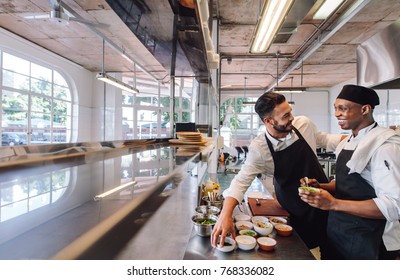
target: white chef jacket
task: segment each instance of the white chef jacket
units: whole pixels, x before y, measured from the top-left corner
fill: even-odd
[[[377,148],[367,165],[360,173],[361,177],[367,181],[375,190],[377,198],[372,199],[375,203],[387,220],[383,236],[383,240],[387,250],[392,251],[400,249],[400,225],[399,221],[400,217],[400,145],[392,143],[385,143]],[[360,130],[356,137],[350,136],[341,143],[335,153],[337,157],[342,149],[351,150],[355,150],[361,140],[374,128],[375,123],[365,128]]]
[[[241,169],[231,182],[230,187],[223,192],[224,197],[233,197],[239,202],[243,201],[244,194],[258,174],[263,174],[271,177],[274,173],[274,162],[265,138],[265,134],[271,142],[275,151],[279,151],[288,147],[296,141],[298,137],[294,131],[293,131],[284,138],[280,139],[275,139],[267,132],[258,136],[254,139],[252,141],[249,147],[249,151],[245,162]],[[341,135],[326,134],[328,133],[318,131],[316,125],[308,118],[304,116],[298,116],[294,118],[292,125],[298,129],[298,130],[315,153],[317,148],[326,148],[327,151],[334,151],[341,139]]]

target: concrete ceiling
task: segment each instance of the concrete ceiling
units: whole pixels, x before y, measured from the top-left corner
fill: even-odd
[[[107,0],[65,0],[61,3],[78,19],[84,20],[92,24],[81,23],[74,20],[64,21],[45,18],[32,18],[32,16],[48,14],[52,10],[50,0],[0,0],[0,26],[44,48],[78,64],[91,71],[98,72],[104,68],[108,72],[133,72],[135,68],[132,60],[146,72],[143,77],[151,76],[162,82],[170,81],[173,46],[174,22],[174,13],[179,15],[176,27],[180,27],[177,33],[178,40],[175,75],[184,77],[195,75],[200,78],[208,75],[204,71],[205,60],[204,48],[199,39],[201,34],[196,30],[198,23],[195,10],[182,9],[178,2],[183,3],[192,1],[156,0]],[[327,88],[356,77],[356,50],[357,46],[388,25],[400,18],[400,0],[367,0],[362,3],[363,8],[345,23],[339,25],[337,20],[345,13],[347,7],[357,0],[346,0],[342,9],[326,22],[313,21],[311,15],[317,1],[309,0],[297,0],[292,9],[282,30],[294,32],[281,32],[266,54],[254,55],[249,53],[250,44],[257,21],[260,6],[264,0],[214,0],[210,7],[212,16],[219,21],[217,50],[220,56],[221,89],[225,92],[243,89],[245,79],[247,88],[266,89],[276,85],[277,81],[279,86],[299,86],[315,88]],[[103,62],[103,38],[105,38],[104,65]],[[131,60],[125,59],[120,53],[125,53]]]

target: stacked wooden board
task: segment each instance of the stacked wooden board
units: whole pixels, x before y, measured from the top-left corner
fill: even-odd
[[[195,145],[205,145],[207,142],[207,140],[203,138],[201,133],[199,132],[177,132],[176,134],[178,138],[179,139],[170,139],[169,142],[175,144]]]

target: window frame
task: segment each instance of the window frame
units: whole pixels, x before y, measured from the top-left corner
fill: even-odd
[[[26,95],[28,100],[27,103],[28,108],[21,113],[26,113],[25,124],[17,130],[19,136],[26,139],[22,145],[26,145],[42,143],[48,144],[53,143],[70,143],[73,139],[72,135],[73,127],[73,106],[74,98],[71,83],[66,75],[58,69],[48,64],[28,57],[6,48],[0,48],[0,108],[1,112],[0,119],[2,125],[0,129],[2,133],[14,133],[15,128],[9,130],[5,129],[5,125],[3,106],[3,101],[4,93],[7,92]],[[4,67],[4,60],[5,54],[14,57],[23,61],[28,65],[29,70],[22,73],[18,72],[18,69],[9,69]],[[23,75],[28,83],[28,88],[22,88],[18,85],[4,85],[4,74],[6,70],[13,75]],[[49,101],[49,108],[48,112],[34,111],[34,100],[38,98],[47,98]],[[39,83],[43,82],[47,84],[49,94],[43,93],[39,93],[33,90],[32,83],[33,79]],[[35,75],[31,75],[34,67],[42,68],[50,73],[43,81]],[[35,119],[43,124],[39,127],[35,127],[34,122],[34,115],[43,115],[43,120]],[[60,105],[65,108],[64,113],[56,110],[55,105]],[[59,127],[57,120],[65,120]],[[38,134],[41,134],[43,139],[36,141],[33,139],[39,139]],[[62,90],[66,90],[62,97],[59,95]],[[56,81],[56,78],[62,78],[61,82]]]

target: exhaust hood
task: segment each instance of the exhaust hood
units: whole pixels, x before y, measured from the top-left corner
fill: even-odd
[[[400,19],[387,27],[357,47],[357,82],[359,85],[376,89],[400,89]]]

